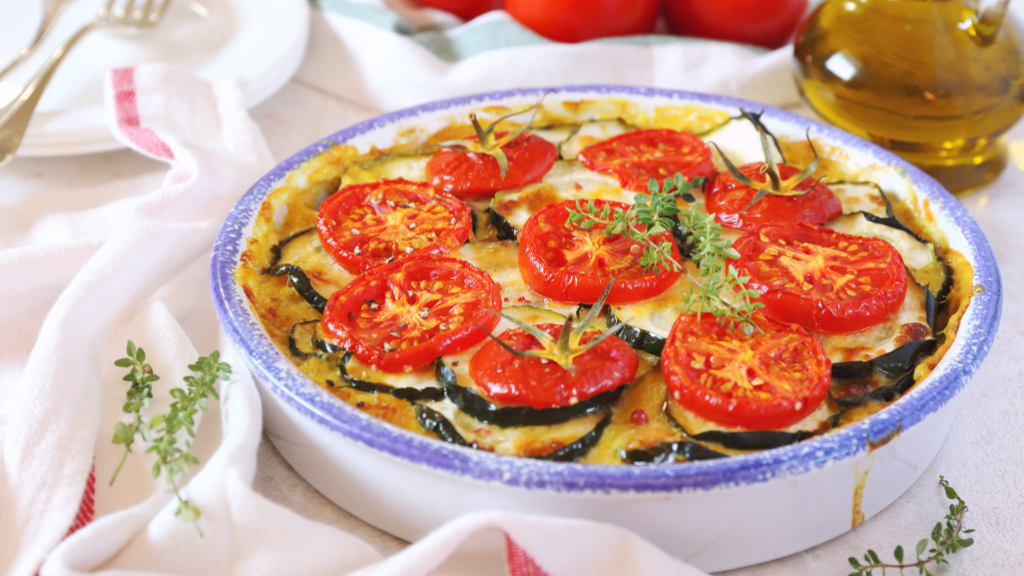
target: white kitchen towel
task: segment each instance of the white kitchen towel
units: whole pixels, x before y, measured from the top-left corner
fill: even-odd
[[[623,529],[587,522],[484,513],[459,519],[385,562],[368,544],[338,529],[307,520],[253,492],[252,484],[262,424],[258,393],[244,365],[218,327],[209,290],[209,255],[218,227],[235,200],[272,164],[263,137],[244,109],[241,88],[231,80],[209,84],[184,71],[159,65],[112,71],[106,88],[113,130],[127,146],[170,165],[162,187],[76,213],[50,214],[0,247],[0,275],[20,280],[0,285],[3,301],[51,306],[48,312],[8,314],[20,332],[38,334],[22,366],[4,370],[2,425],[3,450],[0,493],[0,570],[13,576],[91,574],[345,574],[361,568],[360,575],[425,575],[448,563],[498,562],[516,576],[570,576],[578,574],[700,574]],[[169,389],[180,385],[195,357],[219,348],[235,373],[220,386],[221,399],[199,420],[194,450],[203,463],[181,482],[183,496],[200,509],[199,533],[175,515],[176,503],[163,481],[148,474],[153,459],[137,444],[112,487],[108,483],[123,451],[110,441],[115,423],[124,419],[125,370],[114,366],[129,339],[147,350],[147,361],[160,376],[147,416],[164,412],[171,401]],[[509,555],[480,560],[465,542],[487,532],[505,535]],[[51,293],[56,286],[61,292],[55,301],[23,299],[36,292]]]
[[[383,0],[317,0],[324,10],[314,15],[311,50],[330,52],[331,58],[307,58],[297,75],[307,83],[372,109],[393,109],[454,96],[522,87],[593,84],[636,85],[704,92],[748,98],[778,106],[799,105],[800,99],[792,77],[792,46],[769,52],[755,47],[708,40],[654,35],[604,39],[576,44],[550,42],[523,28],[503,11],[490,12],[455,28],[406,34],[395,33],[402,28],[398,14],[381,7]],[[414,20],[409,9],[403,11],[406,20]]]

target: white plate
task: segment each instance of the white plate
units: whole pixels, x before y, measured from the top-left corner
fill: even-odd
[[[247,105],[257,105],[283,86],[302,62],[309,33],[309,6],[307,0],[173,0],[163,21],[154,29],[139,33],[102,29],[91,32],[67,55],[44,94],[18,154],[22,156],[60,156],[105,151],[122,147],[109,130],[103,100],[103,82],[107,69],[134,66],[152,62],[170,63],[190,70],[209,80],[230,76],[241,78],[248,87]],[[38,51],[0,82],[0,99],[4,101],[32,77],[52,51],[86,21],[105,0],[77,0],[70,4]],[[39,1],[0,0],[0,62],[7,63],[30,38],[41,20]]]

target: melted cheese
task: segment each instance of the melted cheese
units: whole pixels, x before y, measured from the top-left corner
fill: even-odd
[[[706,142],[712,145],[713,157],[720,171],[725,171],[726,167],[719,152],[724,153],[734,166],[739,167],[746,164],[765,161],[764,150],[756,127],[750,122],[742,118],[736,118],[701,137]],[[777,154],[776,159],[782,158],[777,148],[772,144],[773,152]]]
[[[491,202],[491,210],[502,216],[517,232],[532,215],[549,204],[569,200],[578,200],[601,199],[631,204],[637,193],[621,189],[616,179],[588,170],[575,160],[555,162],[551,169],[539,183],[514,190],[497,192]]]
[[[842,216],[829,221],[826,226],[839,232],[860,236],[874,237],[885,240],[898,251],[916,283],[926,286],[936,295],[941,289],[946,279],[945,267],[938,257],[933,243],[920,241],[906,231],[870,221],[860,213]]]
[[[876,184],[864,183],[831,182],[826,184],[841,202],[843,214],[852,214],[860,212],[870,213],[884,218],[887,214],[887,204],[880,189]]]
[[[619,120],[599,121],[583,123],[579,127],[568,140],[561,144],[559,151],[562,159],[576,159],[584,148],[634,129]]]

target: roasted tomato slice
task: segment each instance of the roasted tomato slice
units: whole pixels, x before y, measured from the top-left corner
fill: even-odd
[[[500,287],[488,274],[465,261],[430,255],[420,255],[369,270],[331,296],[324,312],[322,326],[326,334],[361,360],[386,372],[398,372],[427,365],[442,355],[456,353],[479,343],[487,336],[475,323],[492,331],[500,319],[484,309],[501,310]]]
[[[518,188],[537,182],[543,178],[558,157],[557,148],[549,142],[529,132],[525,132],[501,148],[507,158],[508,170],[502,179],[498,160],[487,154],[462,152],[446,149],[437,152],[426,164],[426,179],[437,188],[456,195],[475,195],[488,194],[496,191]],[[506,133],[499,132],[494,134],[495,140],[504,137]],[[469,139],[476,141],[476,136]]]
[[[699,321],[696,315],[683,314],[674,323],[662,353],[661,364],[669,392],[675,400],[698,416],[725,426],[744,428],[750,430],[772,430],[792,425],[816,410],[827,394],[830,384],[831,363],[819,341],[801,327],[776,322],[762,316],[755,316],[755,322],[763,332],[754,331],[751,336],[722,324],[711,314],[703,314]]]
[[[755,189],[740,183],[727,172],[716,174],[706,186],[706,207],[724,226],[744,230],[752,230],[761,225],[805,222],[814,224],[823,223],[842,214],[842,205],[834,193],[826,186],[809,177],[796,186],[796,190],[811,190],[805,194],[798,196],[779,196],[769,194],[750,207],[756,193]],[[758,182],[768,182],[764,162],[742,165],[739,170],[745,175]],[[778,164],[780,178],[786,179],[796,175],[801,170],[786,164]]]
[[[779,321],[797,324],[814,332],[840,334],[857,332],[869,328],[889,319],[899,310],[905,298],[907,282],[903,261],[898,251],[887,242],[877,238],[848,235],[810,224],[801,223],[787,226],[766,226],[745,234],[732,245],[742,255],[733,263],[740,272],[751,277],[749,285],[761,294],[759,301],[765,304],[764,314]]]
[[[584,148],[578,155],[579,161],[590,170],[616,176],[623,188],[647,193],[651,177],[661,181],[680,172],[689,179],[709,175],[715,172],[710,150],[700,138],[688,132],[665,129],[644,129],[625,133]]]
[[[567,370],[556,363],[533,357],[517,357],[493,341],[487,342],[470,360],[470,374],[475,384],[490,401],[503,405],[524,406],[540,409],[570,406],[633,381],[638,367],[638,356],[631,346],[615,336],[610,336],[573,360],[575,372]],[[537,338],[520,328],[511,328],[498,337],[515,350],[524,351],[543,349]],[[558,339],[564,327],[556,324],[540,324],[538,328]],[[586,344],[600,336],[601,331],[585,332],[579,343]]]
[[[640,301],[662,293],[674,283],[680,274],[661,266],[658,273],[644,271],[639,261],[643,253],[642,245],[624,235],[606,237],[603,225],[599,224],[587,231],[575,223],[567,223],[570,209],[576,209],[576,202],[570,200],[548,205],[530,217],[521,229],[519,236],[519,270],[526,284],[537,294],[559,302],[595,303],[610,280],[616,280],[606,300],[609,305]],[[669,242],[672,246],[672,253],[677,262],[683,262],[669,231],[654,237],[657,242]],[[608,203],[612,210],[629,208],[626,204],[595,199],[596,206],[601,208]]]
[[[472,224],[471,211],[465,203],[447,194],[435,191],[429,184],[398,179],[346,186],[322,202],[317,215],[317,230],[322,244],[338,263],[350,273],[359,273],[375,266],[417,254],[445,254],[461,246],[468,238]]]

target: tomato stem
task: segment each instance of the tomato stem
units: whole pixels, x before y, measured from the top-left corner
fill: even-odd
[[[715,142],[708,143],[716,150],[730,175],[739,183],[756,190],[756,194],[749,204],[738,213],[744,213],[767,195],[788,196],[802,196],[814,190],[820,182],[824,175],[812,186],[802,190],[796,188],[816,171],[819,165],[819,156],[809,136],[809,128],[805,135],[813,155],[813,160],[809,165],[798,173],[786,179],[782,180],[776,155],[782,161],[781,152],[772,140],[773,139],[759,120],[761,114],[752,114],[744,110],[744,117],[753,123],[758,131],[765,158],[765,165],[761,168],[767,177],[767,182],[758,182],[741,171]]]

